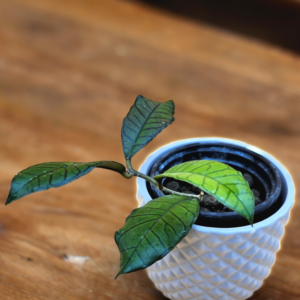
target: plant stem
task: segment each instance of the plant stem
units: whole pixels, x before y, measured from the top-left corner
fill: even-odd
[[[131,161],[127,159],[126,161],[127,169],[128,167],[128,172],[134,176],[136,176],[142,178],[158,187],[158,182],[152,178],[148,176],[133,169],[131,165]]]
[[[196,198],[201,201],[202,200],[200,196],[199,195],[191,194],[182,193],[171,190],[165,187],[163,187],[162,190],[164,192],[175,195],[182,196],[191,197]]]
[[[128,173],[133,176],[136,176],[142,178],[151,183],[164,192],[170,194],[181,196],[191,197],[196,198],[200,201],[202,200],[203,196],[202,194],[198,195],[182,193],[171,190],[161,185],[159,182],[152,178],[148,176],[133,169],[131,164],[131,160],[128,160],[127,158],[126,163],[128,169]]]
[[[130,172],[126,171],[124,172],[121,173],[121,174],[124,178],[129,179],[133,176]]]

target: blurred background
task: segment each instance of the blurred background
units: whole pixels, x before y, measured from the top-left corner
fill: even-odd
[[[139,93],[155,101],[174,100],[176,121],[133,158],[133,165],[136,169],[152,151],[165,144],[180,139],[215,136],[240,140],[258,147],[272,154],[287,167],[294,179],[296,187],[300,184],[300,102],[300,2],[296,0],[213,0],[159,1],[155,0],[133,1],[109,0],[0,0],[0,203],[0,278],[1,299],[167,299],[152,285],[144,270],[121,277],[116,281],[112,280],[118,271],[119,254],[113,238],[114,232],[122,226],[126,217],[135,206],[135,181],[122,179],[118,174],[102,170],[97,170],[76,182],[62,188],[35,194],[4,208],[12,177],[27,166],[48,161],[81,161],[112,160],[124,163],[120,135],[122,121]],[[290,223],[272,273],[263,286],[251,299],[261,300],[300,299],[299,250],[300,211],[298,195]],[[66,254],[90,257],[84,265],[74,265],[65,261]]]

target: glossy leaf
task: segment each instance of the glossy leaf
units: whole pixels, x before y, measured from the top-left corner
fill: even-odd
[[[87,174],[95,168],[95,167],[109,169],[121,173],[126,171],[125,167],[121,164],[111,161],[98,161],[94,162],[85,163],[71,162],[59,162],[43,163],[32,166],[22,171],[15,176],[12,181],[10,190],[6,205],[27,195],[36,192],[46,190],[50,188],[59,187],[69,183]]]
[[[247,182],[243,177],[241,173],[227,165],[216,161],[202,160],[191,161],[177,165],[171,168],[164,173],[153,177],[157,180],[167,177],[174,178],[174,179],[184,181],[197,187],[214,197],[225,206],[233,210],[248,220],[253,225],[254,205],[254,197],[252,191],[251,191]]]
[[[134,104],[127,115],[124,119],[122,129],[122,137],[123,151],[126,159],[130,159],[141,149],[145,146],[166,127],[174,121],[173,115],[174,113],[174,104],[172,100],[162,103],[156,102],[148,99],[142,96],[138,96]]]
[[[124,226],[115,233],[115,240],[119,248],[121,258],[120,271],[117,276],[121,274],[128,273],[146,268],[166,255],[186,236],[199,215],[199,205],[197,199],[173,195],[167,195],[151,201],[142,207],[134,210],[131,213],[127,218]]]

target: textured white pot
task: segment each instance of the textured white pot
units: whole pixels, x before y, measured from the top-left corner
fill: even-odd
[[[149,156],[140,168],[140,172],[147,174],[155,161],[163,154],[178,147],[197,142],[208,141],[226,142],[249,149],[263,156],[274,164],[280,171],[282,175],[283,187],[286,195],[283,206],[270,217],[260,222],[254,224],[254,227],[246,226],[231,228],[219,228],[194,225],[188,235],[164,258],[147,268],[148,274],[158,289],[171,299],[184,299],[203,300],[216,299],[220,300],[247,299],[262,285],[263,281],[269,274],[275,259],[275,255],[280,247],[280,241],[284,233],[284,227],[289,218],[289,214],[294,202],[294,186],[291,176],[283,166],[270,155],[257,148],[241,142],[227,139],[215,138],[196,138],[174,142],[159,149]],[[137,178],[137,197],[140,207],[151,200],[144,179]]]

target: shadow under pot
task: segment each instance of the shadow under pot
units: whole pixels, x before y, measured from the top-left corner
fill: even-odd
[[[248,173],[251,177],[251,189],[255,189],[260,195],[261,202],[255,206],[254,219],[254,223],[260,222],[275,213],[283,205],[283,199],[282,182],[279,170],[269,161],[262,156],[250,150],[234,145],[228,143],[207,141],[187,145],[180,147],[168,152],[159,158],[152,166],[149,171],[148,175],[152,177],[159,174],[163,173],[173,166],[189,161],[196,160],[215,160],[226,164],[239,171],[243,174]],[[244,226],[249,225],[248,221],[235,212],[229,211],[214,212],[201,210],[198,218],[195,224],[203,226],[226,228]],[[150,195],[154,199],[165,195],[162,191],[158,190],[155,186],[147,182],[147,188]],[[164,186],[168,183],[169,178],[165,178],[162,182]]]

